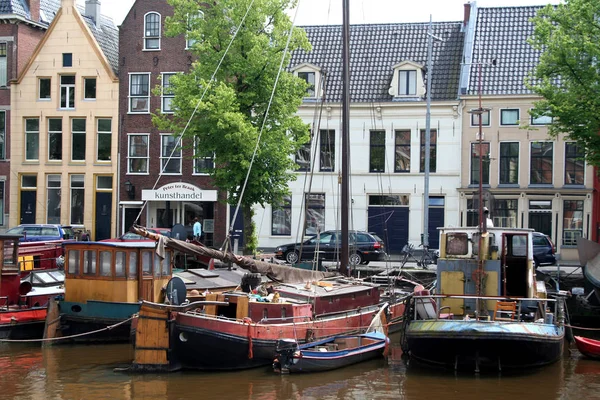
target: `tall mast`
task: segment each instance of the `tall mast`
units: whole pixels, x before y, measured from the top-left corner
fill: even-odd
[[[342,153],[341,200],[341,246],[340,273],[343,275],[348,275],[349,252],[349,232],[348,228],[349,212],[349,153],[350,149],[349,142],[349,112],[350,94],[349,87],[350,83],[349,74],[349,0],[343,0],[343,19],[342,38],[343,46],[342,50],[343,74],[342,118],[342,132],[341,149]]]
[[[422,240],[423,250],[426,251],[429,245],[429,188],[430,166],[430,143],[431,137],[430,133],[431,105],[431,91],[432,69],[432,55],[433,41],[432,16],[430,15],[428,31],[427,70],[426,117],[426,127],[424,167],[424,179],[423,226],[423,238]]]

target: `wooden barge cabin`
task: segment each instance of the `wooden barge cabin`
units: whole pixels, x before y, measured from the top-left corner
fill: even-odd
[[[63,292],[58,284],[40,289],[34,288],[30,281],[21,282],[21,269],[19,263],[19,254],[20,246],[19,241],[20,235],[0,235],[0,339],[29,339],[40,338],[43,333],[48,301]]]
[[[73,339],[78,342],[99,341],[115,342],[129,340],[131,324],[129,320],[138,311],[142,300],[153,302],[163,302],[164,298],[163,288],[172,276],[172,251],[167,249],[161,252],[153,241],[132,243],[122,242],[74,242],[65,244],[65,297],[50,308],[48,322],[52,321],[60,316],[58,324],[47,324],[46,337],[82,335]],[[118,324],[123,323],[117,327],[91,335],[84,334]]]

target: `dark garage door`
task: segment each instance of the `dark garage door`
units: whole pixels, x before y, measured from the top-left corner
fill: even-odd
[[[376,233],[386,243],[386,250],[388,254],[400,254],[404,245],[408,242],[409,222],[409,207],[387,207],[369,206],[368,211],[368,231]],[[385,230],[387,227],[387,236]]]

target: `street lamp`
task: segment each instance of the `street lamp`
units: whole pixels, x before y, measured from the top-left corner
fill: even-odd
[[[128,180],[124,182],[126,192],[131,200],[135,199],[135,186]]]

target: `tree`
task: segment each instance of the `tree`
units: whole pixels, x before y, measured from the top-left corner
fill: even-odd
[[[242,195],[241,203],[244,219],[244,236],[247,252],[256,242],[252,220],[252,205],[281,204],[289,193],[288,181],[295,180],[293,155],[301,145],[309,141],[309,127],[296,114],[307,89],[307,83],[287,71],[291,51],[298,49],[311,50],[304,30],[294,28],[275,93],[266,118],[267,109],[292,25],[284,10],[295,6],[295,0],[255,0],[229,49],[229,45],[252,0],[220,0],[209,4],[191,0],[168,0],[174,8],[174,16],[167,18],[165,32],[167,36],[185,35],[195,59],[188,73],[179,74],[170,79],[174,96],[172,104],[175,111],[173,116],[155,115],[153,121],[160,129],[179,134],[184,131],[184,141],[196,147],[195,157],[214,157],[214,167],[208,170],[216,187],[228,193],[228,203],[235,206]],[[263,123],[264,127],[245,191],[241,194]],[[213,79],[212,77],[225,52],[226,54]]]
[[[549,134],[555,137],[563,132],[585,150],[587,163],[600,167],[600,3],[596,0],[565,0],[564,4],[546,6],[533,18],[534,32],[529,41],[532,46],[542,52],[539,63],[535,68],[528,86],[543,99],[535,103],[531,114],[535,117],[547,115],[554,118],[549,126]]]

